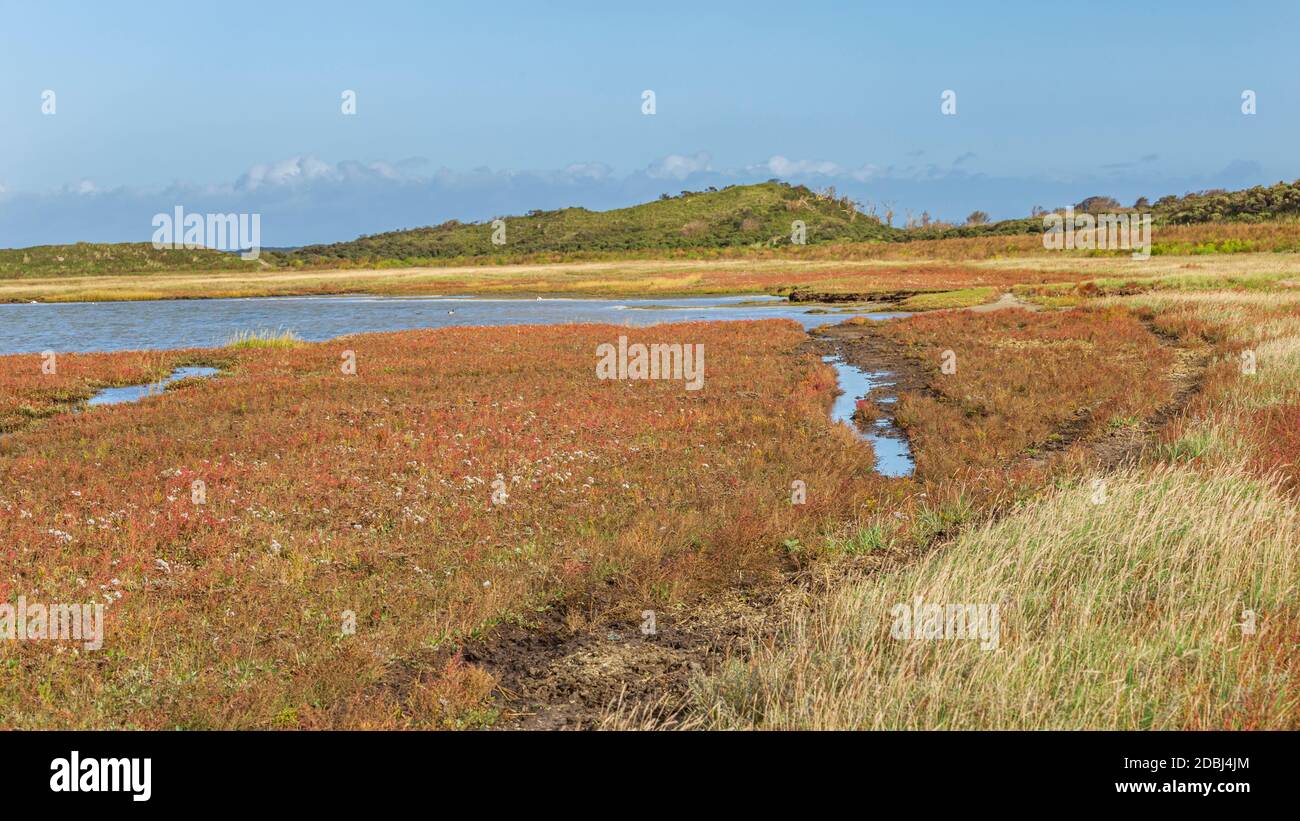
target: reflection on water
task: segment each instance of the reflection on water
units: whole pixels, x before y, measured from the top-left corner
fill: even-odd
[[[0,304],[0,354],[183,348],[221,346],[240,331],[271,329],[290,331],[306,341],[320,341],[352,333],[460,326],[490,326],[524,324],[606,323],[641,327],[666,322],[790,318],[809,328],[842,321],[846,316],[808,313],[816,306],[790,303],[780,297],[750,296],[644,299],[513,298],[339,296],[82,303]],[[888,318],[899,314],[874,314],[873,318]]]
[[[110,405],[135,402],[147,396],[161,394],[167,385],[185,378],[196,377],[211,377],[219,371],[215,368],[209,367],[182,367],[175,369],[168,377],[156,382],[129,386],[106,388],[87,401],[88,406]]]
[[[876,455],[876,471],[882,475],[890,477],[910,476],[915,468],[908,440],[899,433],[889,418],[877,419],[870,429],[863,430],[852,419],[858,400],[869,395],[875,389],[891,385],[888,372],[866,372],[845,362],[836,356],[825,356],[822,360],[836,368],[841,394],[837,395],[831,410],[832,420],[848,424],[856,433],[871,442]],[[893,398],[882,398],[882,405]]]

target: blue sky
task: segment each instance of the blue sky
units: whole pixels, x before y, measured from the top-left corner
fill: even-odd
[[[262,212],[263,242],[271,246],[346,239],[361,233],[562,206],[615,207],[686,189],[779,177],[820,187],[831,184],[863,201],[955,219],[978,207],[1002,218],[1104,192],[1126,201],[1207,187],[1237,187],[1300,177],[1295,147],[1300,130],[1300,4],[1284,2],[1016,3],[645,3],[221,2],[193,8],[177,3],[3,2],[0,10],[0,247],[71,241],[146,241],[152,215],[179,203],[193,210]],[[957,92],[957,115],[940,114],[940,94]],[[344,89],[357,92],[357,115],[339,112]],[[1244,89],[1256,91],[1258,114],[1240,112]],[[645,88],[657,94],[654,116],[640,113]],[[55,91],[56,114],[41,113],[44,90]]]

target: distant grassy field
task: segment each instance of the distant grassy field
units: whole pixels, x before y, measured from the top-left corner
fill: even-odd
[[[1122,257],[1050,255],[1040,254],[955,262],[940,258],[911,260],[764,259],[652,260],[485,266],[447,266],[410,269],[293,271],[277,269],[98,276],[69,276],[0,280],[0,302],[138,300],[368,293],[394,295],[461,294],[557,294],[623,297],[724,294],[858,294],[866,298],[903,294],[934,294],[914,300],[909,307],[918,310],[979,304],[1013,288],[1020,296],[1056,305],[1078,304],[1083,295],[1171,287],[1265,287],[1300,282],[1300,255],[1263,253],[1153,258],[1142,262]]]
[[[987,268],[937,261],[900,264],[886,261],[845,262],[821,260],[713,260],[696,262],[669,260],[365,270],[225,272],[0,280],[0,301],[98,301],[364,293],[398,295],[429,294],[561,294],[603,296],[738,294],[787,294],[795,290],[815,293],[888,294],[902,291],[917,292],[988,286],[1003,289],[1022,283],[1072,282],[1078,277],[1067,272],[1045,272]]]
[[[450,294],[633,296],[741,295],[752,294],[858,295],[866,299],[912,295],[901,307],[911,310],[966,307],[991,301],[1007,291],[1051,307],[1082,304],[1085,297],[1172,288],[1287,288],[1300,283],[1300,255],[1269,253],[1212,256],[1156,257],[1143,262],[1115,257],[1039,256],[959,262],[944,260],[654,260],[371,270],[222,272],[118,275],[114,277],[62,277],[0,280],[0,304],[33,301],[98,301],[349,294],[413,295]]]

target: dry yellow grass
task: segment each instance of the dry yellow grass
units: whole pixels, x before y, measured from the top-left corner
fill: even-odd
[[[0,280],[0,302],[52,301],[105,301],[365,293],[397,295],[535,293],[624,296],[711,294],[759,294],[783,292],[795,287],[816,291],[866,292],[937,291],[976,286],[1000,286],[1068,280],[1078,278],[1066,272],[1019,271],[1015,268],[978,268],[941,259],[900,262],[895,260],[789,259],[744,258],[697,260],[676,259],[338,270],[286,270],[186,272]]]
[[[1146,260],[1136,260],[1126,256],[1080,256],[1057,252],[1022,257],[970,261],[969,265],[977,268],[1027,270],[1050,272],[1076,272],[1092,277],[1129,277],[1137,279],[1182,275],[1190,275],[1263,277],[1267,276],[1294,277],[1300,274],[1300,254],[1260,253],[1181,256],[1154,256]]]
[[[0,301],[103,301],[129,299],[213,298],[361,292],[423,294],[505,291],[632,294],[683,293],[708,290],[709,282],[701,282],[701,274],[806,272],[842,270],[844,263],[831,261],[741,260],[650,260],[406,268],[327,270],[296,270],[268,269],[256,272],[224,271],[0,280]],[[896,263],[866,261],[853,265],[857,269],[887,268]],[[759,293],[763,289],[756,285],[748,290]]]
[[[1300,586],[1300,512],[1273,484],[1231,469],[1206,475],[1185,469],[1130,470],[1107,477],[1101,504],[1092,485],[1061,489],[1001,521],[981,527],[902,573],[881,575],[844,588],[791,623],[772,643],[754,646],[752,657],[700,685],[699,703],[713,727],[829,729],[1045,729],[1295,728],[1300,725],[1300,670],[1295,649]],[[996,649],[984,649],[982,640],[892,638],[893,608],[920,597],[927,603],[998,605],[1000,633]],[[1255,634],[1242,630],[1243,610],[1255,613]]]
[[[484,293],[547,293],[636,296],[736,293],[769,293],[796,286],[814,291],[942,291],[996,287],[1032,288],[1044,282],[1059,282],[1064,290],[1083,278],[1131,280],[1165,280],[1165,285],[1203,287],[1202,283],[1244,282],[1270,286],[1300,279],[1300,254],[1261,253],[1155,257],[1141,262],[1122,256],[1095,257],[1045,252],[955,259],[937,252],[927,256],[898,256],[896,250],[878,257],[848,253],[838,258],[819,248],[815,254],[775,258],[759,256],[692,260],[679,258],[373,269],[307,270],[268,268],[257,271],[209,271],[0,280],[0,302],[141,300],[358,293],[405,295]],[[897,246],[919,251],[927,243],[909,243]]]

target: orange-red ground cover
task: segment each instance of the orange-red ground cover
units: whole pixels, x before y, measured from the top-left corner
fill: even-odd
[[[1038,449],[1064,446],[1070,439],[1097,433],[1114,421],[1135,421],[1146,417],[1172,396],[1166,376],[1173,356],[1137,318],[1121,309],[1035,313],[1016,309],[981,314],[952,311],[925,314],[883,325],[879,331],[902,345],[906,355],[920,363],[928,375],[928,391],[903,395],[896,416],[915,445],[918,475],[928,478],[995,477],[1014,459]]]
[[[434,726],[467,719],[455,690],[486,685],[454,664],[453,649],[462,638],[561,598],[601,590],[613,607],[670,609],[718,586],[766,580],[791,563],[790,544],[810,545],[855,515],[903,500],[913,484],[874,476],[871,448],[826,418],[835,375],[806,350],[806,335],[792,322],[669,324],[648,329],[590,326],[479,328],[355,336],[296,348],[213,352],[228,366],[221,376],[133,404],[53,416],[6,435],[0,467],[0,601],[103,602],[107,608],[104,648],[90,652],[65,642],[0,642],[0,712],[5,726],[117,727]],[[690,392],[676,381],[603,381],[595,378],[596,346],[624,333],[633,341],[705,344],[704,389]],[[68,361],[59,377],[73,394],[95,379],[122,379],[172,363],[166,355],[125,353]],[[42,387],[38,356],[0,358],[11,392],[27,403]],[[416,685],[395,694],[382,684],[393,667],[413,668]],[[807,504],[790,504],[793,481],[806,482]],[[356,375],[342,373],[342,353],[355,352]]]
[[[69,353],[53,352],[53,357],[42,354],[0,357],[0,433],[12,431],[90,397],[100,388],[131,384],[141,384],[167,376],[175,366],[212,359],[186,351],[143,351],[124,353]]]
[[[1292,404],[1267,408],[1256,412],[1253,421],[1255,429],[1258,433],[1259,449],[1256,463],[1261,470],[1267,473],[1276,472],[1281,478],[1285,485],[1293,489],[1300,489],[1300,405]]]

